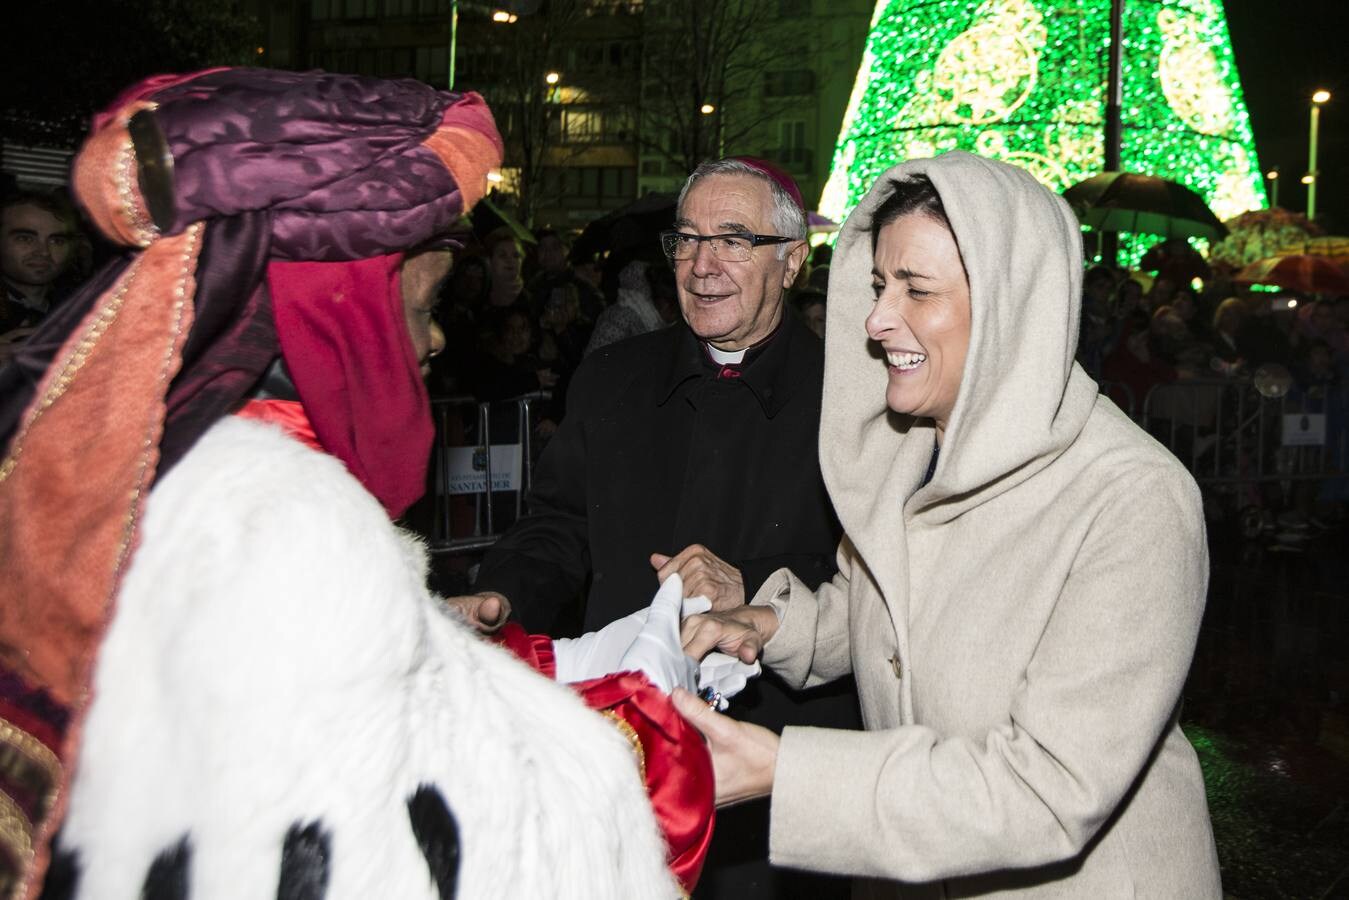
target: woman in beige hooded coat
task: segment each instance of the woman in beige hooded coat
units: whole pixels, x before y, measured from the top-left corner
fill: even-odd
[[[698,655],[713,646],[763,661],[798,688],[856,675],[867,733],[789,727],[779,736],[714,714],[689,694],[676,698],[681,710],[708,736],[716,763],[719,803],[772,793],[771,858],[778,865],[869,877],[876,896],[1220,897],[1219,875],[1198,760],[1178,725],[1180,698],[1203,610],[1208,568],[1200,499],[1194,482],[1175,459],[1128,420],[1075,363],[1082,265],[1079,225],[1063,201],[1014,167],[958,152],[896,166],[882,176],[842,228],[831,275],[820,452],[826,483],[845,530],[836,578],[812,593],[784,569],[770,578],[747,608],[686,622],[685,650]],[[928,177],[938,198],[873,232],[873,217],[902,181]]]

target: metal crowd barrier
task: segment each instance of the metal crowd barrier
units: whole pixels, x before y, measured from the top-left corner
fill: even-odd
[[[431,402],[437,432],[431,462],[433,477],[434,510],[429,538],[433,554],[470,554],[490,547],[499,537],[502,530],[527,511],[527,496],[532,483],[535,416],[539,401],[550,399],[549,392],[536,392],[510,400],[488,403],[465,397],[443,398]],[[514,434],[501,434],[503,412],[514,423]],[[501,522],[503,512],[510,514],[510,522]],[[494,438],[493,430],[495,418],[498,431]]]
[[[1349,393],[1336,386],[1295,387],[1279,397],[1262,396],[1250,378],[1184,380],[1153,387],[1144,399],[1136,421],[1177,456],[1200,484],[1223,485],[1349,478],[1349,431],[1346,427],[1349,410]]]

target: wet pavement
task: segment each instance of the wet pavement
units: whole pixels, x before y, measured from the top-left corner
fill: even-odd
[[[1342,526],[1332,531],[1285,533],[1254,542],[1235,540],[1222,528],[1211,533],[1212,572],[1209,599],[1196,656],[1186,687],[1182,721],[1203,765],[1225,891],[1231,898],[1349,898],[1349,530]]]

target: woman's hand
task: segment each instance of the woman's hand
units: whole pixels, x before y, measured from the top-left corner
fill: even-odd
[[[715,712],[705,702],[686,690],[676,689],[671,696],[676,709],[707,738],[714,769],[716,806],[722,807],[769,795],[772,789],[780,737],[762,726],[740,722]]]
[[[682,621],[681,640],[685,654],[699,661],[714,649],[738,658],[743,662],[750,663],[758,659],[764,646],[775,634],[779,625],[777,614],[770,606],[741,606],[731,610],[689,616]]]

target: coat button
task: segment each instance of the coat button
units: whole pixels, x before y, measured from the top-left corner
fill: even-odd
[[[902,680],[902,665],[898,655],[893,655],[889,660],[896,679]]]

